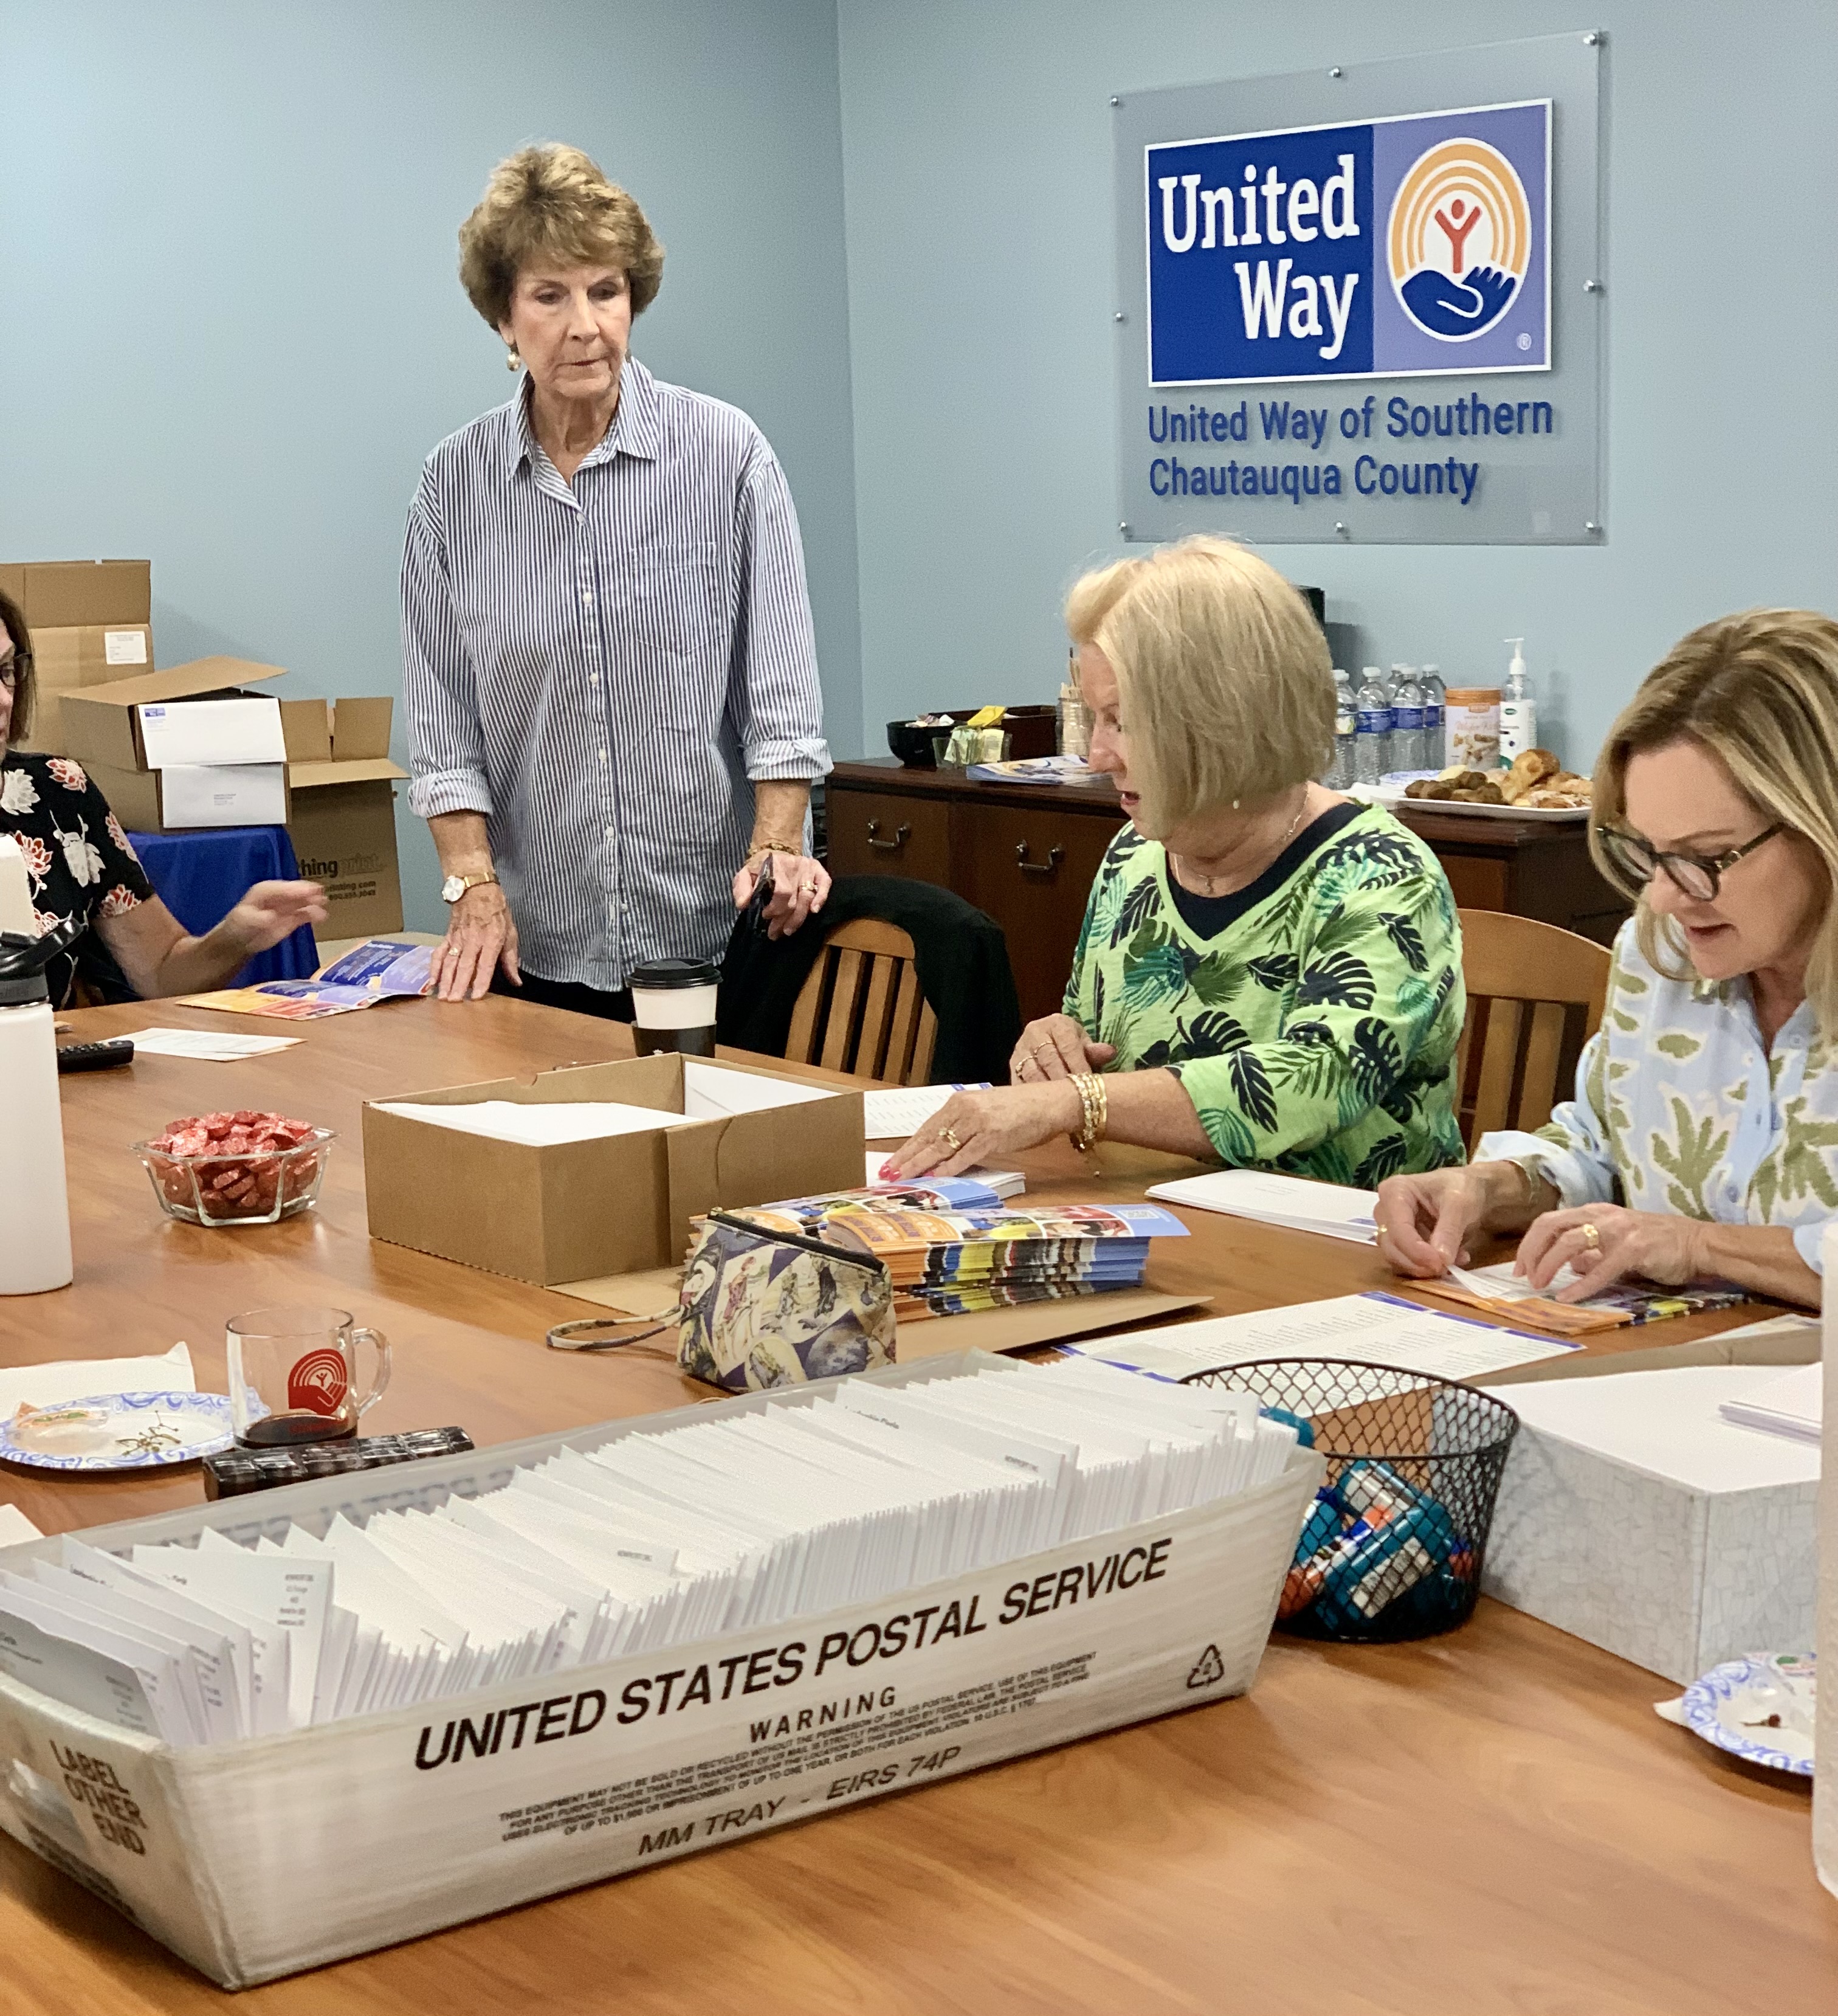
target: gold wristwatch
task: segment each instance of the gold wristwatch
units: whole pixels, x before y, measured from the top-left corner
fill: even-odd
[[[449,905],[455,904],[468,891],[475,887],[498,881],[495,869],[487,869],[464,875],[450,874],[444,879],[440,891],[442,900]]]

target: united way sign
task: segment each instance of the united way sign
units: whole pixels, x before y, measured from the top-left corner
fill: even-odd
[[[1602,37],[1575,35],[1272,78],[1117,96],[1120,519],[1130,538],[1159,539],[1203,528],[1270,542],[1595,543],[1604,536],[1600,499],[1600,365],[1606,288],[1599,264],[1597,178]]]

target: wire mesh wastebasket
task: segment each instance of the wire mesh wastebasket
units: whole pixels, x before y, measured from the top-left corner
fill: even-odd
[[[1390,1642],[1444,1633],[1464,1622],[1475,1607],[1495,1498],[1519,1417],[1504,1402],[1471,1388],[1397,1368],[1350,1361],[1277,1359],[1192,1374],[1184,1384],[1228,1387],[1253,1394],[1264,1409],[1289,1420],[1327,1461],[1326,1478],[1309,1510],[1278,1609],[1278,1629],[1301,1636],[1345,1642]]]

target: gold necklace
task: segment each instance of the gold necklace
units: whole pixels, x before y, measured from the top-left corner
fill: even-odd
[[[1280,840],[1273,859],[1279,857],[1300,826],[1307,807],[1307,797],[1304,790],[1303,800],[1294,818]],[[1204,885],[1202,893],[1210,898],[1216,894],[1214,884],[1218,877],[1205,874],[1197,868],[1189,858],[1182,857],[1189,872]]]

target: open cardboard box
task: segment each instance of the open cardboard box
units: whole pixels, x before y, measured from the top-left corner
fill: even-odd
[[[613,1100],[690,1121],[603,1139],[537,1147],[484,1138],[365,1107],[362,1131],[371,1236],[540,1285],[600,1289],[588,1298],[619,1308],[620,1277],[680,1266],[693,1216],[722,1206],[743,1205],[859,1186],[864,1154],[861,1095],[750,1067],[670,1054],[550,1070],[527,1085],[513,1078],[399,1095],[400,1103],[450,1106],[493,1100],[526,1103]],[[786,1125],[786,1107],[798,1107],[796,1126]]]
[[[282,701],[290,797],[288,824],[303,876],[324,886],[330,913],[321,934],[325,938],[366,938],[401,931],[403,915],[393,789],[408,773],[389,759],[394,704],[389,697],[365,697]]]
[[[0,563],[0,589],[20,605],[31,630],[35,661],[36,716],[31,733],[16,746],[39,754],[70,755],[63,728],[62,702],[67,693],[147,672],[154,664],[150,618],[150,563],[145,560]]]
[[[132,830],[160,833],[287,822],[290,801],[279,701],[247,689],[285,675],[282,669],[232,657],[214,657],[65,695],[62,726],[68,750],[92,776],[123,825]]]

